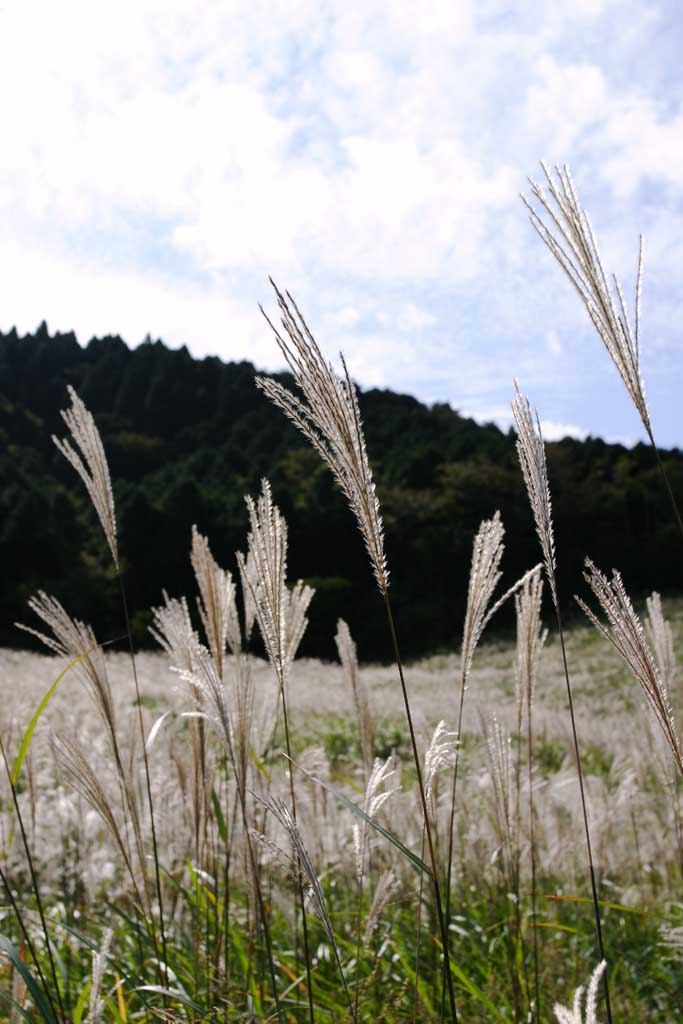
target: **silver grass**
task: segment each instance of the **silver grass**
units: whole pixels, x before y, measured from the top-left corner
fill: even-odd
[[[352,697],[358,723],[361,752],[366,775],[371,771],[373,759],[375,724],[370,705],[368,690],[360,674],[356,647],[347,624],[343,619],[338,619],[335,641],[339,657]]]
[[[438,775],[448,768],[454,766],[457,755],[457,733],[447,730],[444,720],[437,724],[425,754],[424,773],[426,799],[431,806],[432,814],[436,812],[435,801],[435,783]]]
[[[74,468],[83,481],[99,518],[113,557],[116,568],[120,569],[119,562],[115,508],[108,465],[101,438],[93,417],[73,388],[69,385],[68,392],[71,402],[71,407],[61,412],[62,417],[69,430],[76,447],[72,445],[69,438],[62,440],[53,435],[52,439],[59,450]]]
[[[555,167],[555,178],[542,163],[548,194],[541,185],[531,181],[531,196],[540,205],[540,214],[528,200],[523,197],[533,226],[576,290],[595,328],[614,364],[634,404],[649,437],[652,431],[640,369],[640,315],[643,260],[643,238],[640,242],[635,289],[633,320],[629,315],[622,288],[616,275],[611,275],[611,285],[604,270],[596,238],[587,214],[581,205],[568,167]]]
[[[468,595],[461,653],[461,676],[466,680],[469,675],[474,654],[483,633],[490,620],[506,601],[520,588],[535,569],[530,570],[518,580],[497,600],[491,604],[494,592],[502,576],[500,565],[504,551],[504,527],[500,518],[500,514],[497,510],[491,519],[482,521],[474,540],[468,587]]]
[[[374,819],[389,798],[400,790],[400,786],[389,789],[384,788],[395,775],[397,770],[392,755],[384,761],[376,758],[366,786],[362,808],[368,818]],[[359,881],[363,878],[365,859],[369,838],[367,821],[363,820],[360,824],[354,823],[353,828],[353,838],[357,876]]]
[[[380,876],[374,890],[372,902],[366,918],[363,934],[363,943],[368,946],[387,907],[399,890],[399,882],[392,869],[387,869]]]
[[[88,1024],[100,1024],[102,1012],[105,1006],[104,1002],[101,998],[101,990],[104,973],[109,955],[113,932],[111,928],[107,928],[103,934],[102,940],[98,951],[93,952],[91,980],[89,999]]]
[[[237,615],[235,597],[236,588],[230,572],[221,568],[215,560],[211,552],[208,540],[193,526],[192,533],[191,562],[200,593],[197,604],[209,647],[216,663],[218,674],[223,675],[225,650],[228,643],[233,653],[238,653],[241,648],[241,639]]]
[[[164,604],[151,609],[153,624],[149,629],[150,633],[168,655],[174,668],[179,672],[193,672],[193,658],[198,638],[191,621],[186,599],[171,599],[165,591],[163,592]]]
[[[539,656],[547,638],[548,630],[542,628],[540,615],[542,598],[543,582],[539,567],[528,578],[515,596],[517,631],[515,666],[515,683],[518,722],[520,724],[525,703],[533,704]]]
[[[260,841],[266,840],[266,845],[277,855],[277,859],[285,866],[294,879],[301,878],[306,887],[307,898],[321,922],[333,948],[337,949],[333,926],[328,912],[323,891],[297,824],[286,804],[276,796],[271,796],[266,800],[260,800],[286,833],[293,851],[293,855],[288,854],[269,839],[256,832],[251,833]]]
[[[670,625],[664,615],[660,595],[655,591],[646,601],[647,615],[645,626],[648,638],[652,647],[658,669],[664,685],[670,694],[673,690],[676,671],[676,662],[673,643],[673,633]]]
[[[57,735],[52,741],[55,757],[67,781],[96,812],[107,827],[122,858],[139,899],[138,883],[134,870],[125,832],[119,823],[106,793],[82,748],[76,740],[66,735]]]
[[[248,646],[252,633],[257,611],[254,596],[256,589],[256,568],[253,551],[248,549],[246,560],[240,552],[237,556],[239,563],[243,563],[244,568],[241,574],[243,604],[244,610],[244,645]]]
[[[382,593],[386,593],[389,585],[389,573],[385,555],[382,517],[366,449],[356,390],[341,355],[344,377],[338,376],[331,363],[327,362],[290,294],[282,294],[273,284],[279,305],[283,334],[266,318],[273,330],[278,345],[302,395],[298,397],[278,382],[265,378],[257,378],[256,383],[302,432],[331,469],[355,516],[366,546],[375,577]]]
[[[559,1024],[599,1024],[596,1014],[597,994],[600,981],[606,967],[604,959],[595,969],[592,974],[587,988],[585,1004],[585,1017],[582,1011],[584,987],[580,986],[575,992],[572,1007],[568,1008],[556,1003],[554,1007],[554,1012]]]
[[[519,459],[544,559],[546,573],[555,607],[559,606],[556,583],[556,562],[551,500],[548,480],[544,445],[538,412],[535,412],[535,423],[527,397],[521,394],[515,380],[515,396],[511,404],[518,437],[516,445]]]
[[[590,559],[586,559],[586,569],[584,576],[600,605],[607,619],[606,623],[601,622],[584,601],[577,597],[578,603],[593,624],[619,653],[640,685],[674,758],[677,770],[683,777],[683,742],[676,722],[667,687],[647,641],[644,630],[624,586],[620,573],[614,569],[611,581],[601,573]]]
[[[116,721],[115,710],[103,652],[96,639],[92,628],[78,619],[73,619],[56,598],[41,592],[29,599],[28,606],[45,624],[52,631],[49,635],[27,626],[17,623],[18,628],[36,637],[52,652],[71,661],[81,658],[74,670],[87,688],[112,740],[116,743]]]
[[[498,721],[497,716],[493,714],[490,724],[485,730],[489,770],[493,788],[493,798],[494,818],[505,869],[510,872],[512,865],[512,858],[517,845],[517,820],[514,810],[514,800],[515,774],[512,756],[510,736]]]

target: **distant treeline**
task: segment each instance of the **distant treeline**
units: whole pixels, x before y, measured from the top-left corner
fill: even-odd
[[[25,601],[40,588],[56,596],[73,615],[91,623],[102,641],[122,634],[121,612],[107,548],[80,481],[53,445],[50,435],[66,433],[59,411],[67,405],[66,386],[72,384],[95,416],[105,444],[113,480],[126,580],[138,643],[148,643],[149,606],[160,603],[164,588],[173,596],[186,594],[193,605],[195,590],[189,560],[191,525],[208,535],[216,559],[235,572],[234,552],[246,547],[247,517],[243,495],[258,492],[261,477],[267,476],[289,527],[289,578],[303,578],[317,588],[302,654],[332,658],[336,619],[347,618],[364,660],[389,658],[381,604],[354,521],[329,472],[298,433],[255,387],[253,365],[193,358],[186,349],[172,350],[150,340],[131,351],[119,337],[95,338],[83,349],[72,334],[50,335],[45,325],[22,338],[14,331],[0,335],[0,643],[19,647],[29,641],[12,623],[32,621]],[[410,396],[374,389],[359,395],[369,452],[384,515],[393,597],[405,657],[459,647],[473,536],[481,520],[500,510],[506,531],[505,585],[540,558],[516,456],[513,434],[462,417],[446,403],[428,407]],[[631,449],[590,438],[583,442],[568,439],[547,445],[557,541],[561,598],[570,612],[573,593],[582,589],[581,568],[587,553],[603,568],[619,567],[633,595],[682,590],[680,546],[652,450],[643,444]],[[679,449],[663,453],[678,502],[683,502],[683,459]],[[512,623],[511,609],[501,617],[502,628]]]

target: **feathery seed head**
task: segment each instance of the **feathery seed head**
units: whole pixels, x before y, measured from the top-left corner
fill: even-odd
[[[256,384],[300,429],[330,468],[355,515],[368,552],[375,577],[382,593],[386,593],[389,585],[389,573],[385,555],[382,517],[367,454],[356,389],[351,380],[342,355],[343,377],[338,376],[331,364],[325,360],[302,315],[289,293],[282,294],[273,283],[281,315],[282,335],[264,313],[274,333],[276,341],[302,394],[301,399],[279,383],[266,378],[257,378]]]
[[[642,626],[624,586],[620,573],[614,569],[611,581],[601,573],[590,559],[586,559],[584,576],[600,605],[607,619],[606,623],[601,622],[584,601],[577,597],[577,602],[593,624],[619,653],[638,682],[657,720],[674,757],[677,771],[683,776],[683,740],[679,732],[670,700],[667,686],[649,646]]]
[[[673,632],[663,613],[661,598],[657,592],[653,592],[646,602],[647,612],[646,629],[655,657],[660,674],[667,691],[672,692],[676,671],[676,661],[673,643]]]
[[[400,790],[400,786],[390,789],[383,789],[387,782],[395,775],[397,770],[393,757],[389,756],[385,761],[376,758],[366,786],[363,809],[368,818],[375,818],[386,801]],[[365,855],[369,839],[368,824],[364,819],[360,825],[354,823],[353,830],[353,837],[357,871],[359,880],[363,878]]]
[[[315,591],[300,580],[289,590],[286,584],[287,558],[287,525],[278,508],[273,502],[270,483],[263,479],[261,495],[256,504],[250,496],[246,496],[251,528],[248,538],[253,570],[240,552],[237,556],[244,590],[251,592],[256,616],[270,660],[281,683],[289,666],[294,659],[308,622],[306,613]]]
[[[454,766],[457,755],[457,733],[448,731],[443,720],[437,724],[425,754],[424,771],[425,794],[428,804],[433,805],[435,790],[434,786],[437,775],[446,769]]]
[[[554,604],[558,606],[555,572],[556,568],[554,535],[552,519],[552,508],[547,473],[544,444],[538,414],[536,410],[534,423],[528,398],[520,393],[517,382],[514,380],[515,396],[511,404],[518,437],[516,447],[543,555],[546,572]]]
[[[208,539],[200,534],[195,526],[192,526],[192,537],[191,560],[200,593],[197,604],[209,647],[216,664],[218,674],[222,677],[224,656],[227,642],[233,654],[239,653],[241,649],[241,637],[235,599],[235,585],[230,572],[221,568],[215,560],[211,552]]]
[[[623,293],[616,275],[612,275],[613,290],[609,285],[591,223],[580,203],[568,167],[556,167],[554,179],[547,166],[542,165],[549,196],[541,185],[530,180],[532,198],[539,204],[540,214],[526,198],[522,197],[530,215],[531,223],[576,290],[597,332],[609,354],[639,414],[647,433],[651,437],[651,427],[639,365],[640,308],[643,260],[643,241],[641,236],[635,290],[635,313],[633,322],[628,313]]]
[[[368,775],[372,765],[375,727],[375,723],[370,707],[368,690],[360,674],[356,647],[347,624],[344,620],[339,619],[337,623],[337,631],[335,640],[340,660],[342,664],[345,676],[351,691],[359,728],[361,750],[365,771]]]
[[[119,563],[115,509],[108,465],[101,438],[93,417],[71,386],[68,391],[72,406],[61,413],[75,443],[76,447],[72,446],[68,438],[62,440],[53,435],[52,439],[56,446],[77,472],[83,481],[99,518],[112,554],[116,568],[119,569]]]
[[[17,627],[36,637],[51,651],[70,660],[81,659],[75,667],[76,673],[86,685],[107,728],[113,737],[115,730],[115,710],[103,651],[96,639],[92,628],[78,619],[71,618],[59,601],[41,590],[28,601],[29,608],[50,628],[51,636],[17,622]]]
[[[531,706],[533,700],[538,662],[541,650],[547,638],[547,630],[542,630],[540,615],[543,585],[540,566],[527,579],[515,596],[517,631],[515,674],[518,721],[520,722],[525,701]]]
[[[592,973],[587,990],[585,1008],[585,1019],[582,1012],[582,1007],[584,989],[582,985],[575,991],[572,1008],[568,1008],[556,1003],[554,1007],[554,1012],[559,1024],[598,1024],[596,1013],[597,993],[599,984],[607,963],[603,960]]]

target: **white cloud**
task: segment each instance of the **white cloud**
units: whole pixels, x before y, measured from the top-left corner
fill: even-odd
[[[568,286],[525,223],[517,194],[540,157],[572,160],[579,187],[616,269],[632,272],[641,220],[652,235],[644,304],[652,374],[665,385],[681,370],[673,329],[683,282],[680,217],[671,216],[683,193],[683,119],[678,61],[665,61],[669,84],[656,67],[663,15],[620,0],[585,0],[569,9],[553,3],[506,5],[496,0],[429,3],[418,18],[407,0],[321,7],[312,0],[204,0],[190,7],[179,0],[123,0],[115,6],[68,0],[57,6],[31,0],[4,0],[0,14],[0,90],[9,100],[0,105],[3,322],[32,327],[45,316],[52,326],[88,334],[119,331],[133,342],[149,332],[195,350],[251,358],[264,367],[277,365],[277,352],[256,311],[257,300],[268,301],[267,272],[294,291],[328,353],[347,348],[353,371],[365,384],[389,385],[473,408],[501,406],[515,372],[532,387],[541,406],[565,425],[584,421],[573,406],[547,407],[560,354],[568,392],[579,394],[581,374],[602,356]]]

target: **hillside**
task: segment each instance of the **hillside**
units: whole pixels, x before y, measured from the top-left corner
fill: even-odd
[[[364,661],[388,656],[379,603],[354,523],[326,468],[255,387],[253,365],[192,358],[186,349],[170,350],[157,340],[132,350],[118,337],[95,338],[83,349],[72,334],[50,335],[43,324],[33,335],[0,334],[0,643],[17,646],[27,642],[11,623],[29,620],[25,600],[39,587],[55,594],[71,612],[91,622],[102,640],[122,633],[118,601],[98,524],[73,473],[51,443],[52,433],[64,434],[59,412],[66,404],[66,384],[73,385],[96,417],[109,458],[117,504],[123,556],[138,642],[145,643],[148,607],[159,602],[163,587],[173,595],[193,593],[188,554],[191,524],[209,536],[217,559],[234,569],[234,551],[245,547],[246,517],[243,495],[257,490],[261,476],[268,476],[290,529],[290,578],[307,578],[317,589],[303,654],[332,658],[334,625],[339,615],[349,620]],[[500,509],[507,531],[506,578],[511,580],[539,558],[511,435],[462,417],[448,405],[426,406],[410,396],[374,389],[360,394],[369,452],[382,502],[398,624],[406,657],[459,645],[472,538],[481,519]],[[586,553],[606,568],[619,567],[632,594],[681,591],[679,563],[673,558],[673,525],[652,452],[642,444],[630,450],[589,437],[584,443],[568,439],[547,445],[554,504],[562,597],[569,610],[573,593],[581,586],[581,564]],[[683,502],[683,457],[678,449],[664,454],[677,499]]]

